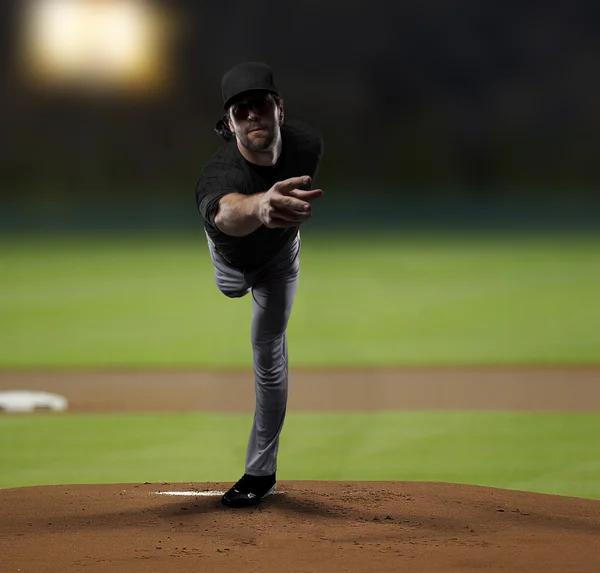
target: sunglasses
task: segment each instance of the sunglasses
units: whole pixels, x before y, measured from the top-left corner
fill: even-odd
[[[247,119],[251,110],[253,110],[258,115],[264,115],[269,111],[273,103],[273,99],[271,94],[266,94],[254,95],[232,105],[231,109],[233,117],[238,121],[242,121]]]

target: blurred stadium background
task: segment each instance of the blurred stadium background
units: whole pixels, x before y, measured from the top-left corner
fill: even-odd
[[[324,134],[326,152],[316,183],[326,191],[304,235],[305,272],[294,316],[300,364],[314,365],[362,363],[598,362],[600,339],[593,325],[600,312],[594,293],[599,284],[600,170],[596,147],[600,137],[600,43],[593,24],[599,8],[589,1],[566,6],[511,2],[483,7],[476,2],[349,3],[342,12],[334,4],[309,1],[289,8],[264,0],[253,3],[140,0],[30,0],[2,3],[2,156],[0,221],[4,272],[1,362],[5,367],[84,364],[248,366],[247,340],[233,340],[229,333],[246,330],[244,311],[216,294],[194,190],[201,168],[222,142],[212,128],[221,114],[220,76],[230,67],[243,60],[265,60],[273,67],[290,116],[308,121]],[[536,230],[536,240],[522,239]]]
[[[599,39],[595,29],[599,8],[594,2],[558,3],[512,2],[484,5],[476,1],[450,2],[434,0],[396,4],[358,1],[339,6],[310,0],[285,7],[269,0],[220,2],[116,0],[9,0],[0,6],[2,159],[0,222],[4,231],[38,230],[147,229],[198,230],[199,220],[194,208],[193,189],[201,166],[221,142],[211,128],[220,115],[220,79],[225,70],[240,60],[266,60],[274,69],[290,115],[305,119],[323,132],[327,148],[318,182],[327,192],[313,226],[387,225],[393,227],[545,227],[598,228],[600,165],[596,154],[600,131]]]

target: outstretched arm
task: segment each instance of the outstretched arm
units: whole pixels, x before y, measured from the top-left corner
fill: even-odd
[[[242,237],[251,233],[262,225],[272,228],[293,227],[306,221],[311,217],[311,201],[320,197],[323,193],[321,189],[306,191],[298,187],[310,185],[311,178],[306,176],[289,179],[275,183],[272,188],[265,192],[248,196],[237,193],[231,193],[224,196],[220,199],[217,213],[215,217],[215,226],[224,233],[231,236]]]

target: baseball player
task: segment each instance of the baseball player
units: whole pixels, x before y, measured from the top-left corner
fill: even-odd
[[[243,477],[222,496],[222,504],[231,507],[242,507],[256,504],[265,496],[275,491],[278,447],[286,411],[288,392],[288,353],[286,332],[298,283],[300,242],[299,226],[311,218],[313,201],[322,196],[322,190],[311,188],[323,154],[322,137],[311,128],[297,121],[284,121],[284,103],[275,85],[272,70],[264,63],[248,62],[236,65],[223,75],[221,85],[225,114],[214,127],[225,142],[202,169],[196,189],[197,208],[202,216],[217,287],[228,297],[242,297],[251,292],[252,308],[251,335],[256,398],[254,418],[248,443]]]

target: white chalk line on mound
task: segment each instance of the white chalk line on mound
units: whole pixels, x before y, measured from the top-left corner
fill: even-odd
[[[205,496],[209,497],[216,496],[220,496],[224,495],[225,491],[159,491],[153,493],[159,495],[184,496]]]
[[[210,497],[221,496],[225,494],[225,491],[161,491],[157,492],[153,493],[159,495],[184,496],[193,496]],[[269,495],[285,493],[281,491],[276,491]]]

